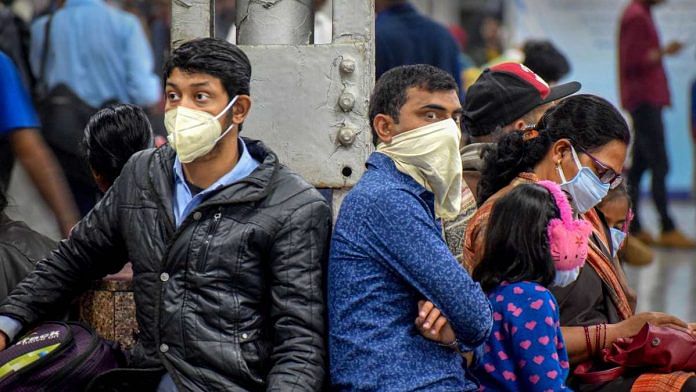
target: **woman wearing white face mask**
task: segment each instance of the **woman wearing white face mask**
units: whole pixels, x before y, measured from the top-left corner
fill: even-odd
[[[464,242],[465,260],[470,267],[475,267],[484,255],[483,245],[491,209],[497,200],[518,185],[545,180],[556,182],[572,198],[571,203],[575,211],[592,224],[593,228],[587,262],[573,283],[565,287],[559,287],[568,282],[561,282],[551,289],[560,306],[561,323],[570,361],[573,366],[592,358],[618,338],[634,336],[646,322],[659,325],[674,325],[688,328],[687,324],[671,316],[659,313],[645,313],[634,315],[636,295],[628,286],[620,265],[613,260],[610,243],[611,238],[609,229],[594,209],[611,188],[619,185],[630,136],[627,124],[617,109],[604,99],[589,95],[577,95],[565,99],[546,113],[536,128],[508,135],[501,140],[496,149],[485,153],[485,163],[479,188],[479,198],[483,203],[469,225]],[[620,390],[637,382],[633,379],[621,379],[606,386],[607,390]],[[575,389],[582,389],[571,376],[568,383]]]

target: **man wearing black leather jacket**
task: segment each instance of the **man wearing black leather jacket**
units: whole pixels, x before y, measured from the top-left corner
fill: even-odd
[[[330,226],[330,209],[319,193],[296,174],[285,167],[264,143],[239,137],[241,127],[253,103],[249,95],[251,68],[248,58],[238,47],[221,40],[207,38],[190,41],[175,50],[165,66],[167,146],[136,153],[98,205],[75,227],[70,236],[14,290],[0,308],[0,344],[2,348],[23,329],[37,323],[57,307],[65,307],[93,280],[118,271],[128,259],[132,261],[137,318],[141,333],[130,357],[129,367],[161,369],[158,391],[264,390],[295,391],[319,390],[324,382],[326,362],[322,261],[327,255]]]

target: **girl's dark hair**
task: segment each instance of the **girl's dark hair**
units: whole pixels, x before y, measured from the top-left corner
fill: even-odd
[[[484,291],[489,292],[504,281],[511,283],[522,281],[536,282],[546,287],[552,283],[556,273],[548,242],[547,227],[551,219],[560,217],[559,211],[552,196],[547,189],[535,184],[525,184],[516,187],[497,201],[493,207],[485,237],[485,245],[483,259],[473,272],[473,278],[480,283]]]
[[[582,94],[565,98],[556,106],[548,110],[537,125],[539,136],[524,141],[523,132],[513,132],[503,137],[496,146],[485,149],[483,153],[484,164],[478,190],[478,200],[480,205],[493,194],[507,185],[520,173],[530,171],[542,160],[555,142],[562,139],[569,139],[574,146],[591,152],[615,140],[630,145],[630,134],[628,126],[620,112],[609,102],[598,96]]]
[[[153,143],[153,135],[151,125],[144,111],[138,106],[127,104],[118,104],[105,107],[92,116],[85,128],[83,142],[86,158],[88,163],[94,172],[104,177],[109,183],[113,183],[130,157],[135,153],[144,149],[152,147]]]
[[[632,208],[632,202],[630,196],[628,192],[628,188],[624,180],[618,187],[608,190],[607,196],[602,200],[598,206],[601,210],[601,207],[607,204],[620,199],[624,199],[628,201],[629,208]]]

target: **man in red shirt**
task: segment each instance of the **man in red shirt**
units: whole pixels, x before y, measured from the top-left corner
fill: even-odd
[[[628,177],[633,206],[637,210],[640,191],[640,181],[645,171],[652,171],[652,195],[661,220],[662,233],[657,241],[659,245],[670,247],[689,248],[696,247],[696,243],[683,235],[675,226],[669,214],[665,179],[669,169],[662,118],[662,108],[670,105],[670,96],[667,80],[662,62],[663,57],[679,53],[683,45],[678,42],[672,42],[662,49],[651,11],[652,6],[665,2],[663,0],[633,0],[625,9],[621,19],[619,42],[619,71],[622,106],[631,113],[635,134],[633,152],[633,163]],[[642,230],[637,214],[630,231],[647,244],[656,243],[649,234]]]

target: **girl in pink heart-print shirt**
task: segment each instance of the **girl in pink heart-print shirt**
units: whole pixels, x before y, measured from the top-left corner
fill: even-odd
[[[493,310],[493,329],[482,350],[476,350],[471,370],[480,382],[480,389],[486,391],[566,391],[570,389],[564,384],[569,372],[568,356],[559,324],[558,304],[547,286],[566,286],[575,280],[586,260],[591,227],[589,223],[575,218],[565,195],[557,183],[541,181],[534,184],[519,185],[497,201],[491,213],[482,260],[473,273],[473,277],[487,294]],[[429,302],[419,304],[419,316],[416,320],[416,326],[425,337],[450,347],[457,341],[443,314]]]
[[[558,307],[552,294],[540,284],[531,282],[518,282],[509,284],[502,283],[489,293],[489,300],[493,306],[494,324],[491,336],[485,344],[483,358],[475,373],[484,391],[549,391],[568,390],[564,383],[568,375],[569,369],[568,357],[559,325]]]
[[[481,384],[481,391],[550,391],[569,390],[564,384],[569,372],[568,357],[559,323],[558,303],[547,287],[553,285],[566,286],[575,280],[587,256],[588,240],[591,230],[588,223],[574,218],[566,196],[556,183],[543,181],[536,184],[520,185],[498,200],[491,214],[483,259],[473,273],[474,279],[480,282],[492,305],[494,322],[491,335],[484,345],[482,359],[474,372]]]

